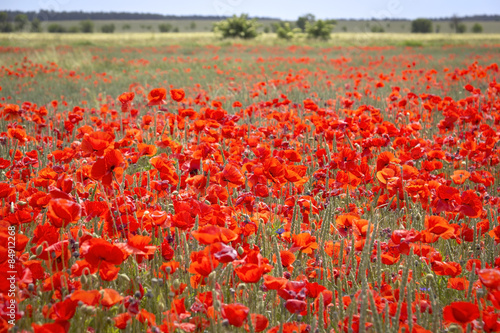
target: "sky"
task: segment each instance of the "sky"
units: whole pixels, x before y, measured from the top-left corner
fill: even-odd
[[[251,16],[279,18],[286,20],[294,20],[300,15],[311,13],[318,18],[348,18],[357,19],[372,18],[383,19],[400,18],[413,19],[419,17],[435,18],[440,17],[449,17],[455,14],[459,16],[481,14],[500,14],[500,0],[350,0],[221,0],[155,0],[136,0],[132,1],[120,0],[0,0],[0,10],[12,10],[35,11],[41,10],[68,11],[109,11],[155,13],[171,15],[212,15],[223,16],[246,13]]]

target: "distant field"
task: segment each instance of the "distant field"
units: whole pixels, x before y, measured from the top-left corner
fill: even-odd
[[[181,32],[206,32],[211,31],[213,24],[217,21],[207,20],[191,20],[180,19],[176,20],[94,20],[95,31],[100,31],[102,26],[111,23],[115,24],[115,32],[159,32],[158,26],[163,23],[167,23],[171,24],[173,28],[177,28]],[[371,31],[372,26],[380,26],[388,33],[400,33],[411,32],[411,21],[384,21],[338,20],[333,32],[356,32]],[[480,23],[483,27],[483,33],[500,33],[500,21],[467,22],[463,22],[467,27],[469,33],[475,23]],[[434,21],[433,26],[434,32],[447,33],[455,32],[451,29],[449,21]],[[44,31],[47,31],[47,25],[54,23],[59,23],[68,29],[79,25],[79,21],[52,21],[42,23]],[[273,23],[278,22],[271,20],[260,21],[262,25],[261,30],[268,26],[270,30]]]
[[[213,45],[224,46],[233,44],[254,45],[288,45],[333,46],[408,46],[412,47],[429,46],[460,45],[486,45],[500,47],[500,34],[460,34],[438,33],[428,34],[352,32],[342,33],[334,33],[329,41],[308,40],[304,34],[299,35],[292,41],[279,40],[274,33],[262,34],[254,40],[223,40],[217,35],[211,32],[195,32],[161,33],[157,32],[143,33],[131,32],[110,34],[101,33],[85,34],[81,33],[69,34],[39,33],[41,34],[24,33],[0,34],[0,45],[4,46],[27,47],[43,47],[60,45],[119,46],[143,46],[184,45],[188,44],[197,45]]]

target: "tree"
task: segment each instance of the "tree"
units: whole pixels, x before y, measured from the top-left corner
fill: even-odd
[[[218,22],[214,24],[214,31],[222,33],[222,38],[233,38],[252,39],[258,36],[258,32],[257,30],[260,25],[258,23],[256,19],[248,19],[248,14],[243,14],[239,16],[234,15],[234,16],[223,21]]]
[[[34,18],[31,22],[31,26],[30,31],[36,33],[42,32],[42,29],[41,22],[38,18]]]
[[[315,16],[312,14],[308,14],[301,16],[297,19],[296,24],[296,26],[302,30],[302,32],[305,32],[308,24],[310,24],[314,23],[315,19]]]
[[[15,26],[15,30],[17,31],[23,31],[26,25],[29,21],[27,15],[23,14],[19,14],[14,17]]]
[[[165,33],[170,32],[172,29],[172,25],[168,23],[163,23],[159,25],[158,28],[160,32]]]
[[[456,15],[454,15],[451,17],[450,24],[450,28],[454,30],[455,30],[456,33],[459,33],[459,27],[461,23],[461,19]]]
[[[194,21],[190,23],[190,28],[191,30],[195,30],[196,28],[196,21],[195,23]]]
[[[412,21],[412,25],[411,29],[412,33],[430,33],[433,31],[432,26],[432,21],[428,19],[420,18]]]
[[[313,23],[309,23],[306,28],[306,31],[309,38],[319,39],[326,40],[330,39],[332,30],[333,30],[334,26],[333,24],[328,21],[320,20],[318,20]]]
[[[381,26],[383,25],[377,24],[373,26],[372,26],[370,30],[372,31],[370,32],[377,33],[384,33],[385,31],[385,29]]]
[[[464,23],[460,23],[457,25],[456,32],[459,33],[465,33],[467,31],[467,27]]]
[[[111,24],[106,24],[101,27],[101,31],[104,33],[113,33],[115,30],[115,26],[112,22]]]
[[[9,22],[8,15],[6,12],[0,12],[0,32],[4,32],[6,33],[11,32],[13,31],[13,27],[11,22]]]
[[[483,31],[483,26],[481,24],[477,23],[475,23],[472,28],[472,32],[475,33],[482,33]]]
[[[52,23],[47,27],[47,31],[50,33],[62,33],[66,32],[66,29],[61,25],[57,23]]]
[[[289,22],[282,22],[278,27],[276,31],[278,38],[282,39],[289,40],[293,39],[294,35],[294,31],[292,29]]]
[[[83,33],[92,33],[94,30],[94,23],[90,20],[85,20],[80,22],[80,31]]]

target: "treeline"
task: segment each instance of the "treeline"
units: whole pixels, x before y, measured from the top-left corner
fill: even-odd
[[[17,15],[26,15],[30,21],[31,21],[37,18],[41,21],[70,21],[93,20],[198,20],[219,21],[228,18],[227,16],[207,16],[195,15],[185,16],[167,15],[147,13],[113,12],[94,12],[72,11],[65,11],[59,12],[43,10],[37,11],[1,11],[6,13],[10,21],[14,20]],[[275,18],[258,17],[259,20],[279,20]]]

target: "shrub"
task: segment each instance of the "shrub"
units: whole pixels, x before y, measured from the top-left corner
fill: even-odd
[[[5,12],[0,12],[0,32],[9,33],[7,32],[12,32],[14,29],[12,24],[8,19],[8,14]]]
[[[41,22],[38,18],[34,18],[31,22],[31,26],[30,31],[36,33],[42,32]]]
[[[432,28],[432,21],[428,19],[419,18],[421,19],[412,20],[412,27],[411,29],[412,33],[431,33],[433,29]]]
[[[475,23],[472,28],[472,32],[475,33],[482,33],[483,31],[483,26],[481,24],[477,23]]]
[[[112,24],[106,24],[101,27],[101,31],[104,33],[113,33],[115,30],[115,25],[111,23]]]
[[[313,23],[308,24],[306,29],[308,37],[310,38],[326,40],[330,39],[332,30],[333,30],[334,26],[330,21],[318,20]]]
[[[90,20],[80,21],[80,31],[83,33],[92,33],[94,30],[94,23]]]
[[[463,23],[459,23],[456,28],[456,32],[459,33],[465,33],[467,30],[467,26]]]
[[[163,23],[159,25],[158,28],[160,32],[165,33],[170,32],[172,29],[172,25],[168,23]]]
[[[47,31],[50,33],[62,33],[66,32],[66,29],[60,24],[56,23],[52,23],[47,27]]]
[[[125,24],[122,26],[122,30],[130,30],[131,29],[131,25],[129,24]]]
[[[291,24],[287,22],[285,23],[281,23],[278,27],[276,31],[277,35],[278,38],[282,39],[289,40],[293,39],[294,35],[294,31],[292,29],[290,25]]]
[[[308,24],[310,24],[314,23],[315,19],[315,16],[311,14],[307,14],[302,16],[301,16],[297,19],[296,24],[297,27],[303,32],[305,32]]]
[[[385,32],[384,28],[380,25],[375,25],[371,27],[371,32],[376,33],[381,33]]]
[[[222,33],[222,38],[233,38],[252,39],[258,36],[257,28],[260,27],[256,19],[248,19],[248,14],[243,14],[239,16],[234,15],[234,16],[223,21],[218,22],[214,24],[214,31]]]
[[[67,32],[72,33],[76,33],[80,32],[80,30],[78,26],[71,26],[67,31]]]
[[[19,14],[14,17],[15,26],[15,30],[17,31],[23,31],[26,25],[29,21],[27,16],[24,14]]]

